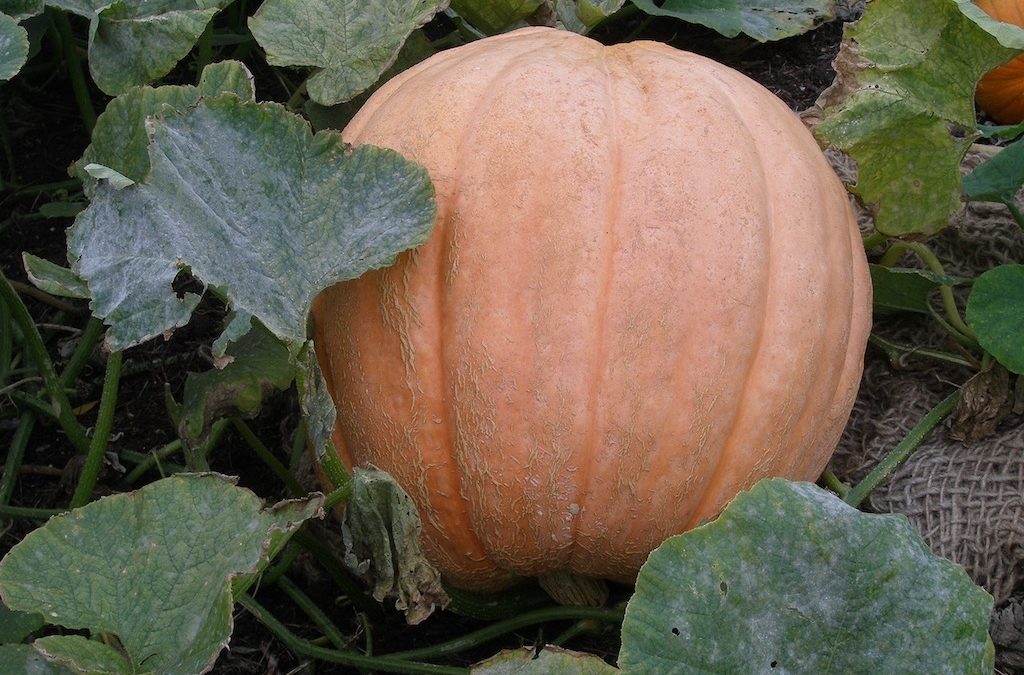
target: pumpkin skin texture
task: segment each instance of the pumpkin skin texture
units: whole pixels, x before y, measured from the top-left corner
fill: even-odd
[[[1002,124],[1017,124],[1024,120],[1024,55],[1017,57],[985,74],[980,80],[976,89],[976,102],[995,122]],[[977,6],[995,19],[1024,28],[1024,3],[1019,0],[977,0]]]
[[[546,28],[526,28],[440,53],[386,83],[342,132],[348,143],[387,146],[428,167],[437,193],[438,217],[429,241],[387,268],[328,289],[314,305],[314,337],[318,358],[339,413],[333,440],[346,464],[374,464],[395,476],[421,509],[425,552],[450,584],[470,590],[497,590],[521,578],[561,573],[631,582],[650,551],[667,538],[716,515],[736,493],[768,475],[813,481],[824,468],[848,417],[857,390],[870,320],[870,285],[859,233],[843,188],[808,132],[784,103],[745,76],[704,58],[649,41],[606,47],[586,37]]]

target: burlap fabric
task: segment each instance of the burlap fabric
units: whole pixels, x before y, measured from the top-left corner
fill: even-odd
[[[1015,592],[1020,596],[1024,556],[1024,418],[1012,413],[998,424],[993,435],[968,445],[951,437],[949,421],[936,428],[906,463],[872,493],[864,505],[868,510],[905,514],[935,553],[961,564],[974,581],[994,595],[997,609],[1002,607],[1003,623],[993,622],[993,636],[1004,647],[1024,646],[1024,614],[1015,598],[1016,609],[1007,604]],[[893,365],[879,349],[869,346],[859,395],[849,423],[829,468],[850,485],[860,480],[939,402],[972,374],[970,370],[941,364],[921,370],[921,360],[909,358],[904,366]],[[1024,262],[1024,233],[1002,205],[970,204],[953,221],[953,226],[928,241],[950,274],[973,277],[999,264]],[[942,330],[926,316],[878,317],[874,332],[896,342],[931,346],[955,352]],[[981,150],[970,153],[964,167],[974,166],[985,153]],[[837,169],[849,179],[849,167],[836,158]],[[905,258],[906,266],[921,266],[912,257]],[[1007,649],[1001,649],[1001,661],[1006,668]]]

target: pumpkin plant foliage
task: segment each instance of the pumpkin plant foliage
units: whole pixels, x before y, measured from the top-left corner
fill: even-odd
[[[169,477],[133,492],[107,497],[54,519],[28,535],[0,561],[0,595],[9,608],[41,613],[49,623],[114,635],[121,649],[75,636],[55,636],[42,639],[35,649],[56,661],[74,665],[79,672],[93,672],[101,662],[113,673],[153,672],[198,673],[207,671],[231,634],[232,618],[232,579],[255,572],[265,564],[276,532],[275,551],[280,549],[281,539],[310,517],[322,515],[322,497],[314,496],[265,508],[253,492],[233,486],[233,480],[214,474]]]
[[[874,0],[857,23],[847,25],[836,63],[837,79],[816,102],[824,117],[816,132],[820,138],[851,155],[858,162],[858,180],[853,189],[875,213],[876,229],[885,234],[933,233],[946,226],[950,214],[961,206],[960,161],[976,137],[974,95],[976,81],[986,72],[1024,49],[1024,30],[997,22],[967,0],[921,0],[920,4],[894,0]]]

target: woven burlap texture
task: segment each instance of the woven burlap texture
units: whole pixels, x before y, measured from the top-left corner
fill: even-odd
[[[1024,556],[1024,425],[1020,416],[1011,415],[1000,424],[994,435],[968,446],[950,437],[948,423],[934,430],[907,462],[871,493],[865,505],[869,510],[905,514],[934,552],[963,566],[974,581],[992,593],[998,606],[1008,599],[1021,581]],[[864,376],[851,419],[829,467],[842,479],[852,485],[864,477],[934,406],[971,375],[970,370],[942,365],[919,371],[893,367],[881,351],[869,345],[866,355]],[[1002,263],[1024,263],[1024,233],[1002,205],[972,204],[954,218],[952,226],[928,241],[950,274],[972,277]],[[954,350],[942,332],[928,317],[877,318],[874,332],[896,342]],[[978,154],[972,152],[965,163],[968,167],[978,162]],[[921,266],[908,256],[906,266]]]

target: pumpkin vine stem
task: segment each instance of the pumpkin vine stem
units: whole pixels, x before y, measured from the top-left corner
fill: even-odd
[[[914,358],[969,368],[976,369],[980,368],[980,363],[968,359],[961,355],[935,349],[913,345],[906,345],[888,340],[872,332],[868,339],[869,343],[882,350],[892,365],[898,368],[907,368],[910,360]]]
[[[33,411],[25,411],[22,415],[9,446],[3,470],[3,475],[0,479],[0,505],[8,505],[12,497],[18,474],[18,470],[22,463],[29,439],[34,428],[37,417]]]
[[[11,318],[21,332],[23,345],[33,362],[44,383],[45,389],[52,403],[49,412],[55,416],[67,437],[79,452],[88,453],[90,443],[84,429],[75,417],[63,384],[55,370],[37,327],[26,307],[4,274],[0,270],[0,300],[6,304],[11,313]]]
[[[76,103],[87,130],[91,133],[98,117],[92,104],[84,69],[73,34],[72,28],[67,15],[64,11],[53,8],[47,8],[47,15],[59,39]]]
[[[844,501],[854,507],[858,507],[871,491],[880,484],[901,464],[908,459],[926,437],[942,419],[949,415],[961,395],[958,388],[931,409],[893,450],[881,460],[872,471],[845,496]]]
[[[624,615],[624,607],[607,608],[555,606],[527,612],[495,623],[473,632],[441,644],[406,651],[386,654],[388,659],[423,659],[436,658],[462,652],[506,634],[533,625],[563,620],[583,621],[588,620],[611,624],[620,624]]]
[[[892,268],[907,251],[912,252],[933,272],[942,275],[946,274],[944,267],[930,247],[920,242],[907,242],[901,241],[895,243],[888,249],[879,262],[883,266]],[[957,332],[971,340],[975,340],[974,332],[967,325],[962,318],[951,287],[944,285],[939,289],[948,324],[954,328]]]
[[[163,474],[162,466],[160,468],[160,460],[165,459],[174,453],[180,451],[183,445],[181,439],[175,439],[162,447],[147,454],[144,460],[139,462],[123,479],[123,483],[128,486],[132,485],[136,482],[150,469],[155,466],[161,469],[161,474]]]
[[[411,661],[405,661],[388,657],[373,657],[354,652],[320,647],[294,634],[268,611],[248,594],[242,593],[235,600],[268,629],[290,649],[297,654],[328,662],[385,672],[412,673],[434,673],[446,675],[463,675],[469,672],[465,669]]]
[[[333,645],[340,650],[348,650],[350,641],[346,639],[342,632],[316,604],[293,582],[288,577],[281,575],[276,580],[276,584],[318,627]],[[298,550],[296,546],[291,548]]]
[[[256,435],[248,424],[238,417],[231,417],[231,423],[234,428],[260,459],[285,485],[293,497],[305,495],[306,491],[284,465]]]
[[[94,432],[80,477],[70,503],[72,509],[84,506],[90,499],[101,469],[113,426],[113,419],[115,410],[123,360],[123,351],[114,351],[108,356],[98,414]]]

